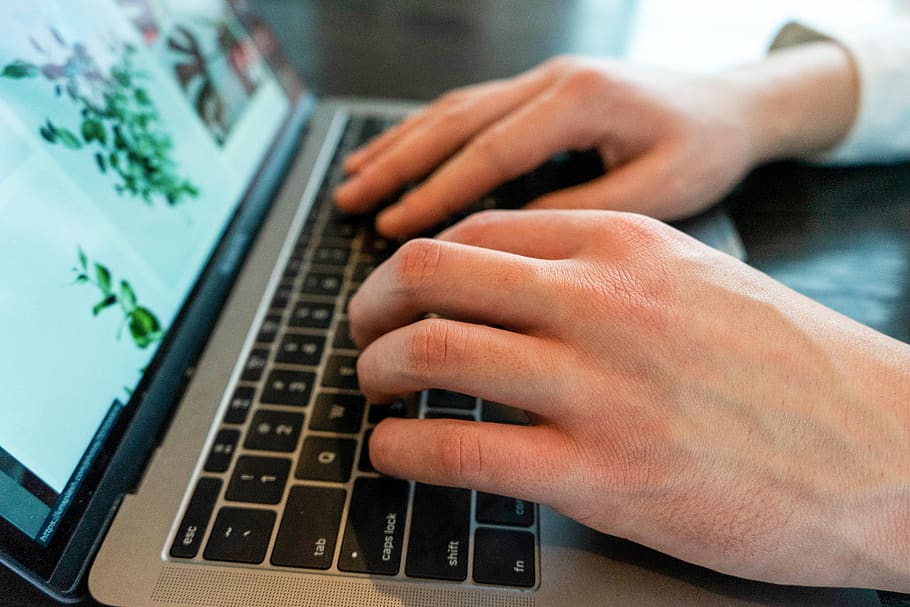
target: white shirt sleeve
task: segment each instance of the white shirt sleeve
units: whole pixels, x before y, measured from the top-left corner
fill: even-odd
[[[771,50],[813,41],[826,40],[837,42],[850,53],[857,66],[861,90],[857,117],[845,139],[830,151],[812,160],[828,164],[891,163],[910,159],[910,18],[897,17],[890,22],[868,26],[857,26],[848,31],[834,31],[820,30],[798,23],[787,24],[778,34],[772,44]]]

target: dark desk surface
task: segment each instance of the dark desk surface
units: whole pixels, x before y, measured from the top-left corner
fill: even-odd
[[[570,51],[618,57],[624,53],[635,16],[635,0],[570,1],[523,0],[249,0],[274,27],[291,60],[317,94],[429,99],[450,88],[481,80],[512,75],[558,53]],[[758,169],[726,200],[746,245],[750,263],[813,298],[898,339],[910,342],[910,165],[883,168],[825,169],[793,164],[782,164]],[[49,604],[42,596],[0,569],[0,604],[15,607]]]

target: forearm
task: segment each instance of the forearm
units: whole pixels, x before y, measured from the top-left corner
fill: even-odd
[[[847,135],[856,118],[860,94],[857,70],[848,52],[834,42],[817,42],[774,52],[762,63],[725,72],[719,76],[748,129],[752,159],[755,164],[777,159],[808,156],[830,150]]]

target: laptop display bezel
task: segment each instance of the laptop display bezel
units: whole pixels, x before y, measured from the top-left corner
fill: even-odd
[[[81,581],[104,529],[110,521],[123,495],[134,486],[176,407],[195,362],[202,351],[258,230],[268,211],[298,146],[315,103],[314,98],[287,60],[266,24],[238,11],[239,17],[249,31],[258,30],[254,40],[270,37],[268,49],[259,46],[289,101],[289,108],[232,216],[147,370],[122,413],[114,423],[48,544],[44,546],[0,517],[0,561],[39,588],[60,600],[72,599],[83,592]]]

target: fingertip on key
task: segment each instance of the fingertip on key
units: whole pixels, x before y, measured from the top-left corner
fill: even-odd
[[[352,211],[356,200],[358,185],[356,177],[345,181],[335,188],[332,194],[333,199],[336,205],[343,210]]]
[[[402,228],[403,210],[400,205],[396,204],[385,209],[378,214],[376,218],[375,225],[378,232],[384,236],[395,238],[406,236]]]
[[[352,175],[358,172],[362,168],[364,155],[362,150],[356,150],[348,155],[343,162],[343,169],[346,175]]]

